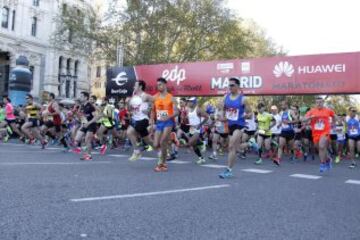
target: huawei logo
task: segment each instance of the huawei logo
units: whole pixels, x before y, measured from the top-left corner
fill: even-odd
[[[276,78],[280,78],[283,74],[287,76],[287,77],[291,77],[292,76],[294,72],[294,68],[293,65],[286,61],[285,61],[277,64],[274,69],[273,72]]]

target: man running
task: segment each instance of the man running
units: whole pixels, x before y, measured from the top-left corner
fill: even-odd
[[[347,118],[346,122],[348,139],[349,153],[352,162],[349,168],[354,168],[356,167],[355,156],[356,149],[359,154],[360,150],[360,122],[358,117],[356,108],[352,107],[350,107],[349,111],[349,115]]]
[[[40,124],[40,111],[41,107],[37,104],[35,104],[32,95],[28,94],[26,96],[27,106],[25,107],[26,117],[26,121],[22,127],[21,128],[22,132],[30,139],[30,143],[34,143],[35,139],[31,132],[32,131],[35,136],[40,142],[42,146],[42,149],[44,149],[47,143],[43,137],[40,133],[40,128],[39,130]]]
[[[172,94],[168,93],[166,83],[167,85],[167,81],[163,78],[158,78],[157,83],[158,93],[154,97],[154,104],[152,116],[152,120],[156,118],[156,126],[154,140],[154,148],[161,148],[160,156],[159,161],[157,165],[154,170],[157,172],[164,172],[168,170],[167,164],[166,164],[168,144],[169,144],[169,138],[175,123],[174,118],[179,114],[178,110],[176,106],[176,102]]]
[[[132,156],[128,159],[131,161],[137,161],[141,156],[141,152],[140,145],[141,145],[138,141],[139,138],[143,139],[147,145],[152,146],[153,144],[152,140],[150,139],[150,135],[148,130],[149,124],[149,114],[152,100],[152,96],[144,92],[146,85],[145,81],[139,80],[135,83],[133,95],[129,102],[129,109],[131,116],[131,120],[130,125],[127,130],[127,137],[129,138],[134,149]]]
[[[224,99],[222,104],[224,111],[223,119],[227,119],[226,120],[228,124],[230,138],[229,141],[228,166],[223,173],[219,174],[219,177],[223,179],[233,177],[232,169],[235,163],[236,154],[238,147],[241,142],[243,130],[245,127],[245,119],[246,105],[245,98],[240,91],[240,80],[234,77],[229,79],[229,83],[230,93],[226,95]]]
[[[200,147],[203,143],[199,139],[202,133],[202,126],[208,121],[209,117],[207,113],[198,106],[196,97],[192,97],[188,99],[187,100],[187,114],[190,128],[189,129],[189,146],[191,146],[198,157],[198,161],[195,162],[198,164],[202,164],[206,162],[201,152]]]
[[[81,153],[81,142],[85,134],[86,153],[85,151],[84,155],[79,159],[89,161],[87,160],[92,160],[91,150],[92,148],[92,141],[95,134],[97,130],[97,121],[98,119],[96,107],[94,105],[96,99],[94,96],[90,97],[88,92],[81,92],[80,101],[81,99],[82,105],[81,112],[83,116],[81,118],[82,127],[80,129],[77,133],[74,144],[76,148],[73,151],[76,153]]]
[[[332,118],[332,122],[335,123],[335,115],[334,111],[328,108],[324,107],[324,99],[321,97],[316,97],[316,107],[312,108],[309,112],[307,112],[305,116],[304,121],[310,121],[311,126],[312,130],[313,141],[315,145],[319,152],[320,164],[320,171],[321,173],[327,170],[331,170],[331,161],[328,155],[328,148],[330,141],[330,131],[331,129],[330,118]]]
[[[20,130],[17,125],[16,121],[16,117],[14,113],[14,108],[9,97],[6,95],[4,96],[3,97],[3,101],[5,104],[5,120],[10,128],[11,126],[12,131],[16,133],[20,139],[24,139],[24,135]]]

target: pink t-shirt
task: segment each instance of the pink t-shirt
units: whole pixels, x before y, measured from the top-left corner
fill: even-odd
[[[15,117],[13,110],[13,105],[12,107],[11,103],[7,103],[5,107],[6,119],[8,120],[12,120],[16,119],[16,115]]]

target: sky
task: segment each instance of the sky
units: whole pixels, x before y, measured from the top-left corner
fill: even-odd
[[[299,55],[328,53],[349,52],[360,51],[360,33],[359,29],[360,17],[359,11],[360,7],[360,0],[354,0],[291,0],[228,0],[227,7],[237,12],[240,17],[253,20],[266,31],[267,35],[277,44],[283,47],[286,52],[290,55]]]

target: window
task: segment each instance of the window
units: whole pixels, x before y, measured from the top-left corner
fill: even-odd
[[[66,74],[71,76],[71,59],[68,59],[66,65]]]
[[[7,7],[3,7],[2,12],[2,27],[4,28],[8,28],[9,20],[9,8]]]
[[[62,14],[65,15],[67,11],[67,5],[64,3],[62,6]]]
[[[68,35],[68,42],[71,43],[72,43],[73,39],[73,31],[70,27]]]
[[[29,66],[29,69],[32,75],[32,76],[31,87],[32,85],[31,89],[33,89],[33,82],[35,67],[33,66]]]
[[[75,78],[75,81],[73,83],[73,97],[76,98],[77,96],[77,82]]]
[[[101,77],[101,66],[98,66],[96,70],[96,77],[99,78]]]
[[[78,76],[78,75],[79,61],[77,61],[79,60],[75,61],[74,72],[74,76]]]
[[[13,10],[12,15],[12,23],[11,30],[14,31],[15,29],[16,16],[16,12],[17,11]]]
[[[37,6],[38,7],[40,3],[40,0],[33,0],[33,6]]]
[[[66,80],[65,91],[66,98],[69,98],[70,96],[70,79],[67,78]]]
[[[31,34],[32,36],[36,36],[37,30],[37,18],[35,17],[33,17],[32,20]]]

